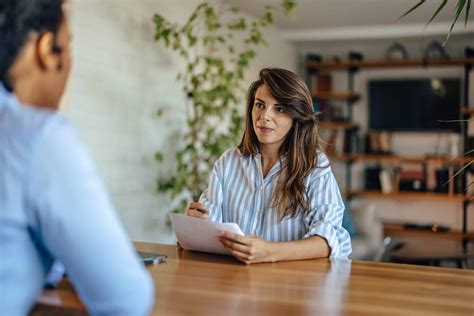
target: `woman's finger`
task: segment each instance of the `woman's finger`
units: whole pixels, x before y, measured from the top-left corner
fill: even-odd
[[[224,247],[229,251],[230,254],[240,261],[244,262],[245,263],[249,263],[249,255],[236,250],[234,250],[228,247]]]
[[[204,219],[208,219],[208,213],[203,213],[198,210],[197,210],[193,208],[188,208],[187,211],[187,215],[193,217]]]
[[[251,254],[250,253],[248,246],[238,243],[232,241],[224,238],[219,238],[219,240],[226,248],[237,251],[241,253],[247,254]]]
[[[208,209],[206,208],[204,204],[197,202],[191,202],[188,207],[190,209],[197,209],[197,210],[202,212],[203,213],[208,213]]]
[[[248,245],[249,241],[249,238],[245,236],[240,235],[233,233],[225,231],[221,231],[220,233],[219,231],[219,237],[236,242],[244,245]]]

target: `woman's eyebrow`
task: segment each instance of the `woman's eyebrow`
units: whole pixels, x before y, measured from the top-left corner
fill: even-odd
[[[266,104],[266,102],[261,99],[257,98],[255,98],[255,101],[262,102],[260,103]],[[278,103],[275,103],[274,106],[282,106]]]

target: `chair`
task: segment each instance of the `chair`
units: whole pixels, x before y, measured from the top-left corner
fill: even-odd
[[[360,205],[353,205],[350,210],[351,210],[352,218],[357,231],[356,236],[351,236],[352,244],[352,253],[349,257],[350,259],[363,260],[380,261],[384,255],[385,249],[390,242],[389,238],[384,241],[382,224],[377,216],[374,204],[362,204]]]

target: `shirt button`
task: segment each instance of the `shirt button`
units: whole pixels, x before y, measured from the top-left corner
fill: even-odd
[[[263,190],[264,188],[264,186],[262,184],[260,187],[260,190]]]

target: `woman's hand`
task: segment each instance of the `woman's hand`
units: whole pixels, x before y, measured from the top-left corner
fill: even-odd
[[[243,236],[224,231],[219,234],[219,240],[228,251],[237,259],[247,264],[263,262],[275,262],[273,250],[274,243],[267,241],[255,236]]]
[[[195,202],[191,202],[188,206],[185,212],[186,215],[202,219],[208,219],[209,213],[208,209],[201,203]]]

